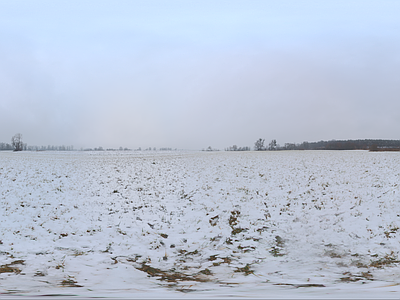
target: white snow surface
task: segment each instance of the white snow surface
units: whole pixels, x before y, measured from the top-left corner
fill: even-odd
[[[400,298],[400,284],[399,249],[400,231],[400,153],[355,151],[211,152],[153,152],[0,152],[0,298],[51,295],[76,295],[81,297],[160,298],[244,297],[345,298]]]

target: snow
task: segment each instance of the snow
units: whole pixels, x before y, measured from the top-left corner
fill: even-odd
[[[212,297],[219,298],[229,297],[352,298],[399,298],[400,286],[399,248],[400,206],[400,153],[353,151],[211,152],[150,152],[0,152],[0,296],[5,297],[56,295],[89,297],[192,298]]]

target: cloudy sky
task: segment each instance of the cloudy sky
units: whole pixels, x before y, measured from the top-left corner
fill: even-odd
[[[400,1],[394,0],[324,0],[239,1],[235,0],[141,0],[133,1],[74,0],[62,1],[0,0],[0,142],[10,142],[11,136],[18,132],[23,133],[24,141],[31,145],[73,145],[77,147],[169,147],[187,149],[201,149],[209,146],[222,149],[231,145],[252,146],[257,138],[277,139],[278,143],[342,139],[362,139],[367,138],[400,139]]]

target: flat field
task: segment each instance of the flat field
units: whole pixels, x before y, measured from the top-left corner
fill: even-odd
[[[373,153],[362,151],[211,152],[0,152],[0,296],[77,295],[87,297],[230,297],[348,297],[371,297],[400,298],[399,240],[400,236],[400,153]]]

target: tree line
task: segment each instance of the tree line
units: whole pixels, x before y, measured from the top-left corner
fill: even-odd
[[[266,146],[264,145],[265,141],[265,139],[261,139],[261,138],[257,140],[254,145],[254,149],[255,151],[278,150],[279,146],[274,138],[271,142]],[[247,146],[243,147],[239,147],[236,145],[235,145],[225,148],[225,151],[251,151],[251,148]]]
[[[282,146],[277,143],[276,139],[272,139],[266,146],[265,139],[259,138],[254,144],[254,150],[257,151],[293,150],[368,150],[372,151],[389,150],[400,150],[400,140],[365,139],[351,140],[335,140],[312,142],[305,141],[299,144],[297,143],[286,143]],[[27,151],[71,151],[75,150],[73,146],[50,146],[29,146],[25,143],[23,143],[22,134],[18,133],[11,138],[11,143],[0,143],[0,150]],[[235,145],[225,148],[225,151],[249,151],[252,149],[247,146],[240,147]],[[217,151],[210,146],[205,151]],[[119,147],[119,150],[131,150],[131,149]],[[101,147],[94,149],[98,151],[105,150]],[[160,150],[173,150],[170,148],[160,148]],[[80,149],[89,151],[93,149]],[[148,148],[147,150],[152,150],[152,148]],[[105,149],[108,150],[116,150],[114,149]],[[142,150],[140,147],[138,151]]]
[[[11,138],[11,143],[0,142],[0,151],[4,150],[21,151],[74,151],[79,150],[74,148],[72,145],[68,146],[63,145],[59,146],[50,145],[46,146],[34,146],[28,145],[22,141],[22,134],[18,133]],[[80,148],[80,151],[131,151],[132,149],[120,147],[115,149],[113,148],[105,149],[100,146],[96,148]],[[175,148],[165,147],[161,147],[158,151],[176,151],[179,149]],[[156,147],[150,147],[143,149],[143,151],[157,151]],[[137,148],[139,149],[134,149],[133,151],[142,151],[141,147]]]
[[[18,151],[27,150],[27,144],[22,142],[22,134],[18,133],[11,138],[11,142],[10,144],[6,143],[0,143],[0,150],[9,150]]]
[[[63,145],[59,146],[50,145],[46,146],[30,146],[23,142],[22,138],[22,134],[18,133],[11,138],[11,143],[8,143],[0,142],[0,151],[4,150],[21,151],[73,151],[75,147],[71,146],[67,146]]]
[[[371,139],[359,139],[357,140],[335,140],[312,142],[304,142],[300,144],[286,143],[282,148],[282,150],[364,150],[387,149],[395,149],[400,148],[400,140],[393,140]]]
[[[279,145],[275,139],[271,140],[268,144],[265,143],[265,139],[259,138],[254,144],[254,151],[259,151],[291,150],[368,150],[372,151],[387,150],[400,150],[400,140],[365,139],[351,140],[335,140],[311,142],[305,141],[301,143],[285,143],[283,146]],[[250,151],[251,147],[239,147],[235,145],[225,148],[225,151]]]

